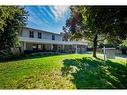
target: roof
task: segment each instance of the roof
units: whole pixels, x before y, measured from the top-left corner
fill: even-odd
[[[59,33],[49,32],[50,31],[41,30],[33,28],[28,27],[24,27],[22,28],[29,29],[37,31],[44,32],[52,34],[61,35]]]

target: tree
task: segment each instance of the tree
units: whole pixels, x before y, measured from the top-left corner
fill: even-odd
[[[19,29],[26,24],[27,16],[27,12],[24,10],[25,9],[19,6],[0,6],[0,50],[7,49],[12,47],[16,47],[19,43],[18,42]]]
[[[119,45],[120,48],[122,52],[122,54],[127,54],[127,40],[123,40],[122,42],[123,43]]]
[[[63,28],[64,34],[63,32],[61,33],[63,37],[62,37],[64,41],[68,41],[70,36],[68,32],[67,31],[66,27],[63,26]]]
[[[72,6],[70,7],[71,11],[71,15],[69,19],[67,19],[66,27],[70,29],[69,30],[74,36],[74,38],[83,38],[87,40],[89,40],[93,42],[93,57],[96,57],[96,53],[97,47],[99,41],[104,41],[106,39],[110,42],[115,42],[115,43],[120,41],[121,40],[126,38],[125,34],[127,34],[127,15],[125,14],[127,11],[126,7],[118,7],[112,6],[114,7],[108,6]]]

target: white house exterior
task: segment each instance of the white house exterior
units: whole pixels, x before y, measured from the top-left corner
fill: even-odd
[[[21,43],[21,50],[24,51],[56,51],[60,52],[75,53],[81,53],[85,52],[87,48],[87,44],[82,42],[65,41],[62,40],[62,35],[55,33],[45,31],[41,30],[34,29],[26,27],[25,27],[21,29],[19,39]]]

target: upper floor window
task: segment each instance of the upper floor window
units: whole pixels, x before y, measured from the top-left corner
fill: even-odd
[[[55,35],[52,35],[52,40],[55,40]]]
[[[42,37],[42,33],[38,32],[38,38],[41,39]]]
[[[34,32],[33,31],[29,31],[29,36],[30,38],[34,38]]]

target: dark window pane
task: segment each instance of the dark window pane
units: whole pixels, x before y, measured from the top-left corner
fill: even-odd
[[[52,35],[52,40],[55,40],[55,35]]]
[[[30,38],[34,38],[34,32],[33,31],[29,31],[29,36]]]
[[[42,33],[38,32],[38,38],[41,39],[42,37]]]

